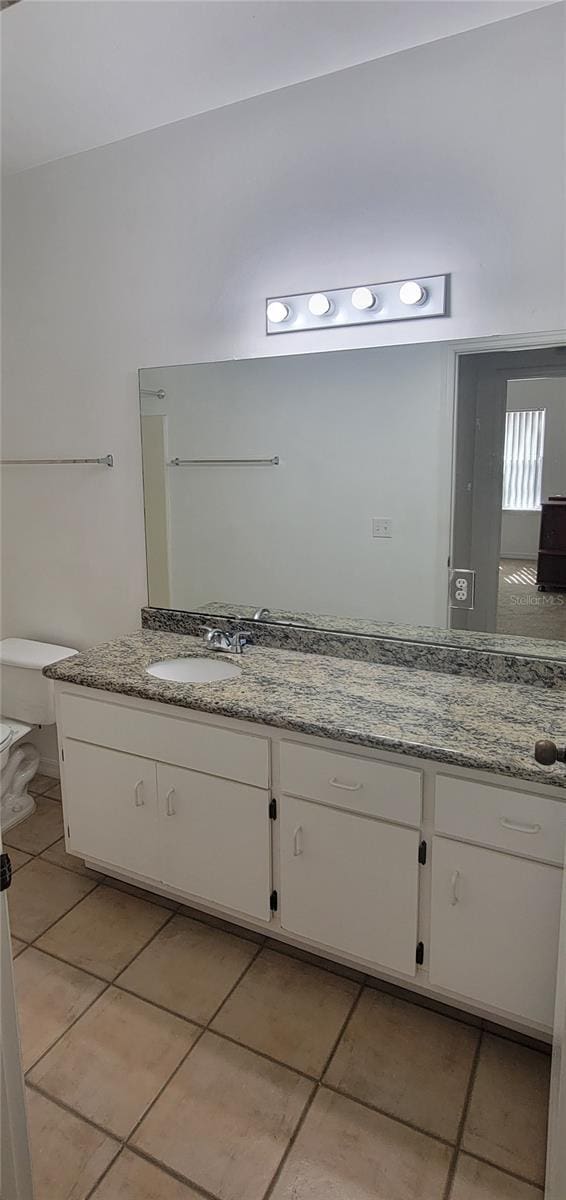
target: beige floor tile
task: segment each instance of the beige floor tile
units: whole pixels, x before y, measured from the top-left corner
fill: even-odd
[[[32,1090],[27,1088],[27,1101],[35,1200],[84,1200],[120,1149],[119,1144],[112,1139]]]
[[[453,1142],[458,1132],[480,1031],[429,1010],[372,989],[365,989],[326,1074],[325,1081],[345,1092],[390,1114]]]
[[[168,910],[102,885],[92,895],[55,926],[41,939],[40,947],[78,966],[110,981],[125,967],[169,918]],[[66,875],[81,882],[88,882],[66,870]]]
[[[92,1200],[202,1200],[201,1196],[188,1186],[174,1179],[157,1166],[124,1149],[103,1180],[93,1194]]]
[[[544,1181],[550,1060],[548,1056],[509,1041],[489,1035],[483,1038],[478,1067],[463,1135],[462,1148],[490,1161],[500,1167],[517,1173],[541,1186]]]
[[[31,854],[39,854],[64,835],[61,805],[50,799],[41,796],[36,798],[36,809],[33,814],[7,832],[3,839],[7,848],[13,847]]]
[[[86,879],[39,859],[33,859],[14,875],[8,894],[10,911],[11,927],[15,935],[25,941],[32,942],[45,930],[97,886],[95,880]]]
[[[311,1091],[311,1083],[286,1068],[272,1063],[242,1047],[206,1033],[168,1085],[132,1139],[133,1143],[195,1184],[211,1192],[221,1200],[261,1200],[289,1142]]]
[[[358,985],[313,965],[264,949],[223,1007],[213,1023],[214,1029],[309,1074],[320,1075],[358,993]]]
[[[450,1200],[543,1200],[543,1192],[534,1186],[520,1181],[486,1164],[473,1159],[466,1155],[460,1155],[451,1193]]]
[[[31,1082],[119,1137],[127,1137],[198,1036],[198,1028],[135,997],[110,987],[32,1070],[29,1076]]]
[[[385,1116],[323,1088],[316,1096],[272,1194],[272,1200],[389,1200],[442,1200],[452,1154],[448,1147]]]
[[[102,991],[106,984],[65,963],[60,962],[30,946],[18,959],[15,965],[15,981],[24,1070],[28,1070]]]
[[[42,794],[54,785],[58,781],[53,777],[41,774],[37,774],[32,780],[28,786],[28,791],[34,796]]]
[[[73,871],[86,877],[100,880],[104,878],[102,874],[86,867],[84,861],[80,858],[67,852],[65,848],[65,843],[64,838],[61,838],[41,854],[41,859]]]
[[[206,1024],[252,959],[257,949],[254,944],[181,916],[175,916],[115,982],[151,1001],[161,1004],[187,1018]]]
[[[31,860],[31,856],[10,846],[9,855],[12,867],[12,871],[14,872]]]
[[[13,936],[11,939],[12,945],[12,956],[14,959],[21,954],[26,947],[26,943],[19,940]]]
[[[60,803],[61,803],[61,784],[57,781],[51,780],[51,784],[42,794]]]

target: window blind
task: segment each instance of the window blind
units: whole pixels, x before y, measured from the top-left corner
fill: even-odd
[[[508,411],[506,415],[503,484],[503,510],[538,510],[541,504],[545,416],[545,409],[537,410],[520,410]]]

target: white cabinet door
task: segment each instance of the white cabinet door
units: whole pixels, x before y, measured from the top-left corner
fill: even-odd
[[[67,847],[71,853],[99,860],[126,872],[130,871],[159,881],[158,823],[155,763],[143,758],[77,741],[66,739],[64,744],[63,789]]]
[[[438,837],[433,840],[430,969],[430,983],[550,1028],[553,1018],[561,896],[562,869]]]
[[[265,921],[270,920],[271,864],[271,839],[268,807],[269,793],[265,790],[188,770],[159,763],[157,768],[160,820],[160,837],[163,877],[167,884],[188,894]]]
[[[419,831],[399,827],[284,795],[281,801],[281,923],[283,928],[326,946],[408,975],[414,975],[416,970]]]

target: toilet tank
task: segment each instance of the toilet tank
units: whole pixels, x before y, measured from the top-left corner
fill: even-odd
[[[55,723],[53,682],[42,675],[43,667],[78,653],[69,647],[16,638],[8,638],[0,641],[0,707],[3,715],[33,725],[46,725]]]

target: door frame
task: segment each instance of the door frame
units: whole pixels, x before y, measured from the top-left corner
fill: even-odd
[[[549,1113],[546,1172],[545,1200],[562,1200],[566,1193],[566,852],[565,854],[557,974],[551,1078],[549,1102]]]
[[[461,363],[464,358],[477,355],[516,353],[550,349],[566,349],[566,328],[556,330],[524,335],[497,335],[483,339],[471,339],[448,344],[446,369],[447,411],[452,414],[452,460],[451,475],[449,537],[447,549],[447,568],[452,565],[455,526],[456,475],[457,471],[457,410]],[[505,379],[518,378],[539,377],[541,368],[496,364],[496,369],[501,372]],[[545,375],[566,374],[566,354],[563,368],[557,365],[545,367]],[[451,630],[451,611],[449,603],[447,574],[446,599],[446,629]]]

